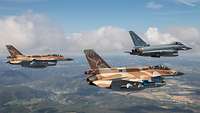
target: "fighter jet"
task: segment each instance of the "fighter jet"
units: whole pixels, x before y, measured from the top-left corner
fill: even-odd
[[[10,60],[7,61],[7,63],[15,65],[21,65],[22,67],[37,68],[44,68],[50,66],[55,66],[57,63],[57,61],[70,61],[74,59],[70,58],[66,58],[65,60],[64,56],[56,54],[39,55],[24,55],[13,46],[11,45],[6,45],[7,48],[9,53],[10,53],[10,56],[6,57]]]
[[[150,44],[148,44],[138,36],[135,32],[131,31],[129,31],[129,33],[135,46],[136,47],[133,47],[132,51],[126,51],[126,53],[130,53],[131,55],[146,56],[155,57],[160,58],[161,56],[166,57],[173,57],[178,56],[178,51],[181,50],[189,50],[193,48],[191,48],[186,46],[180,42],[174,42],[169,44],[155,45],[150,46]]]
[[[94,50],[88,49],[84,51],[85,55],[90,67],[85,73],[87,76],[86,81],[87,81],[89,85],[93,85],[98,87],[103,88],[111,89],[121,91],[135,91],[142,90],[148,88],[152,88],[164,86],[166,83],[164,80],[165,77],[183,75],[183,73],[179,72],[162,65],[156,66],[135,67],[112,67],[101,58]]]

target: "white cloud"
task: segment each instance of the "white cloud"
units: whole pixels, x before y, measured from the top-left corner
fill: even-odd
[[[200,0],[177,0],[178,2],[189,6],[196,6],[196,4],[200,3]]]
[[[200,30],[196,28],[192,27],[174,27],[167,30],[167,32],[169,32],[175,37],[184,43],[193,48],[193,51],[198,52],[200,52]]]
[[[158,28],[154,27],[149,27],[145,34],[146,39],[149,43],[150,41],[150,44],[165,44],[173,42],[178,41],[178,39],[174,37],[169,33],[163,33],[159,32]]]
[[[146,33],[145,34],[146,40],[150,42],[150,44],[163,44],[170,43],[176,41],[182,42],[183,43],[188,46],[193,48],[192,52],[199,52],[200,44],[200,30],[196,28],[192,27],[174,27],[170,28],[164,32],[160,32],[157,27],[149,27]]]
[[[8,44],[12,44],[19,48],[19,49],[26,48],[26,50],[35,48],[34,49],[40,50],[41,49],[49,49],[49,47],[52,47],[53,50],[59,50],[60,44],[62,44],[65,39],[64,31],[59,27],[51,23],[48,19],[48,18],[42,15],[38,14],[34,14],[30,12],[29,12],[19,16],[11,16],[3,18],[0,19],[0,29],[1,27],[0,33],[0,37],[1,39],[0,44],[0,48],[1,52],[5,52],[5,45]]]
[[[132,43],[130,38],[129,35],[126,30],[121,28],[110,26],[105,26],[107,27],[102,27],[96,30],[92,31],[77,33],[72,34],[66,39],[68,39],[67,42],[69,46],[70,44],[69,49],[72,51],[80,51],[84,49],[85,48],[92,48],[96,50],[105,51],[117,51],[128,50],[132,47]]]
[[[68,36],[66,36],[64,30],[60,27],[56,25],[45,16],[40,14],[35,14],[31,12],[29,12],[22,15],[16,16],[10,16],[3,18],[0,19],[0,39],[1,37],[0,46],[0,53],[7,53],[7,51],[5,47],[6,44],[11,44],[15,45],[18,49],[26,52],[35,54],[36,53],[59,52],[63,53],[74,52],[82,52],[83,49],[88,48],[93,48],[97,50],[104,51],[127,50],[132,46],[131,40],[126,30],[121,28],[110,26],[101,27],[95,30],[91,31],[77,33],[73,33]]]
[[[3,18],[0,18],[0,29],[1,27],[0,34],[0,53],[8,54],[5,46],[7,44],[12,44],[21,50],[25,51],[27,53],[44,53],[55,52],[60,53],[69,54],[69,52],[78,53],[82,52],[83,49],[90,48],[100,51],[115,52],[117,51],[122,52],[126,50],[130,50],[133,46],[133,44],[127,30],[118,27],[108,26],[104,26],[94,30],[83,32],[73,33],[67,36],[65,34],[64,30],[60,26],[56,25],[45,16],[40,14],[34,14],[29,12],[19,16],[11,16]],[[187,45],[191,46],[196,52],[199,52],[200,44],[200,33],[199,29],[191,27],[176,27],[170,28],[161,32],[155,27],[149,27],[142,38],[151,44],[157,44],[170,43],[174,41],[178,41],[182,42]]]
[[[152,1],[150,3],[149,1],[146,5],[147,8],[154,9],[159,9],[163,7],[163,5],[161,4],[156,3]]]
[[[107,27],[102,27],[98,29],[93,31],[76,33],[70,35],[67,39],[68,50],[73,51],[79,51],[79,52],[85,48],[92,48],[96,50],[103,51],[120,51],[122,52],[126,50],[130,50],[133,46],[133,44],[127,30],[121,28],[110,26],[105,26]],[[200,32],[197,28],[189,27],[173,27],[168,29],[163,32],[159,31],[158,28],[154,27],[149,27],[145,33],[144,34],[139,36],[152,45],[163,44],[168,44],[177,41],[181,42],[190,47],[192,47],[194,52],[199,52],[200,44]]]

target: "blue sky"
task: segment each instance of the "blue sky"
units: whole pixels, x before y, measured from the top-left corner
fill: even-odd
[[[43,14],[50,18],[50,20],[58,24],[64,28],[66,32],[75,32],[91,30],[103,26],[108,26],[108,25],[120,27],[127,29],[133,29],[137,31],[143,32],[150,26],[155,26],[161,29],[165,29],[169,27],[178,26],[184,26],[195,27],[199,28],[200,24],[199,20],[200,18],[200,0],[28,0],[0,0],[0,15],[1,17],[13,15],[19,15],[28,11],[32,11],[34,13],[38,13]]]

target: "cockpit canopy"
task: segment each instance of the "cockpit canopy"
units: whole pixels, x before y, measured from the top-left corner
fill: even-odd
[[[166,70],[170,69],[170,68],[164,65],[158,65],[154,66],[150,66],[151,69],[162,69]]]
[[[184,45],[180,42],[175,42],[171,44],[180,45]]]
[[[49,56],[61,56],[63,55],[57,54],[49,54]]]

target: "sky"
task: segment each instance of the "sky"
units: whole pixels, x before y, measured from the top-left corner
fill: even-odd
[[[5,49],[4,45],[8,43],[12,43],[21,49],[26,48],[34,49],[35,45],[39,46],[38,50],[47,51],[51,50],[60,52],[65,51],[77,52],[84,48],[93,48],[104,51],[125,50],[131,48],[132,44],[127,33],[128,30],[133,30],[143,37],[146,41],[157,44],[162,43],[163,38],[165,42],[176,41],[183,41],[194,47],[198,48],[200,35],[200,24],[199,20],[200,16],[200,0],[0,0],[0,28],[1,26],[0,36],[2,39],[0,48],[1,48],[0,53],[5,53]],[[112,47],[110,47],[110,43],[114,43]],[[54,48],[65,48],[62,50]],[[49,48],[52,44],[53,48]]]
[[[73,32],[85,30],[90,30],[99,27],[107,25],[118,26],[123,27],[129,29],[134,28],[139,31],[144,31],[150,26],[156,26],[161,28],[165,27],[176,26],[190,26],[199,27],[200,23],[198,19],[200,18],[200,0],[116,0],[58,0],[0,0],[0,16],[19,15],[25,12],[30,11],[47,15],[51,20],[63,26],[66,32]]]

